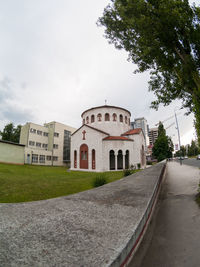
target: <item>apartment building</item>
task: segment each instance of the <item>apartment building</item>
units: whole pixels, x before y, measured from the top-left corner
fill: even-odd
[[[155,128],[150,128],[149,133],[149,142],[151,146],[153,146],[158,137],[158,128],[157,127]]]
[[[145,140],[145,150],[147,154],[147,149],[149,145],[149,127],[147,123],[147,120],[143,117],[139,118],[137,118],[133,120],[135,121],[131,122],[131,128],[133,129],[142,128],[144,134]]]
[[[70,153],[71,135],[76,129],[67,125],[53,121],[54,122],[45,123],[44,126],[29,122],[22,126],[20,136],[20,144],[25,145],[25,149],[24,162],[28,164],[59,166],[68,165],[70,162]]]

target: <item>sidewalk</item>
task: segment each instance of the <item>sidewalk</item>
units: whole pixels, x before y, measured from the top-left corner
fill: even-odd
[[[200,266],[200,209],[194,200],[196,195],[200,176],[200,172],[199,168],[185,165],[180,166],[180,164],[175,162],[169,162],[167,168],[167,173],[166,178],[160,198],[159,204],[154,216],[150,227],[138,251],[129,266],[134,267],[196,267]]]

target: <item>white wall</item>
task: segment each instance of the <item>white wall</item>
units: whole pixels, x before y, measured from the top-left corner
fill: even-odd
[[[113,136],[119,136],[130,129],[129,121],[130,117],[130,113],[129,112],[119,108],[109,107],[105,107],[101,108],[97,108],[84,112],[83,115],[82,119],[85,119],[85,125],[86,123],[86,118],[88,115],[89,119],[89,126],[99,129]],[[105,121],[105,114],[108,113],[110,114],[110,121]],[[117,117],[117,121],[113,121],[113,116],[112,118],[113,113],[116,113]],[[102,116],[102,120],[100,121],[98,121],[97,115],[100,113]],[[91,121],[91,115],[93,115],[95,116],[95,120],[92,124]],[[120,114],[122,114],[123,118],[123,122],[120,122],[119,119]],[[127,123],[125,123],[125,116],[127,116]]]

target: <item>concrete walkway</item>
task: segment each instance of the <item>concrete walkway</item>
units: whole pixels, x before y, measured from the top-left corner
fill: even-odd
[[[200,172],[198,168],[185,165],[180,166],[180,164],[175,162],[169,162],[167,168],[167,173],[166,178],[160,198],[159,204],[157,208],[156,213],[152,220],[150,227],[138,251],[129,266],[132,267],[196,267],[200,266],[200,209],[194,200],[197,190],[200,177]]]
[[[120,180],[106,185],[99,188],[64,197],[35,202],[12,204],[4,204],[0,203],[0,266],[3,267],[36,267],[80,267],[94,267],[109,266],[116,260],[133,236],[152,196],[155,186],[158,182],[165,163],[160,163],[152,167]]]

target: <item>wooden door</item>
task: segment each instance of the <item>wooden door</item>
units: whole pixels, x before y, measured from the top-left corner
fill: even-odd
[[[80,147],[80,168],[83,169],[88,169],[88,146],[86,144],[82,144]]]

